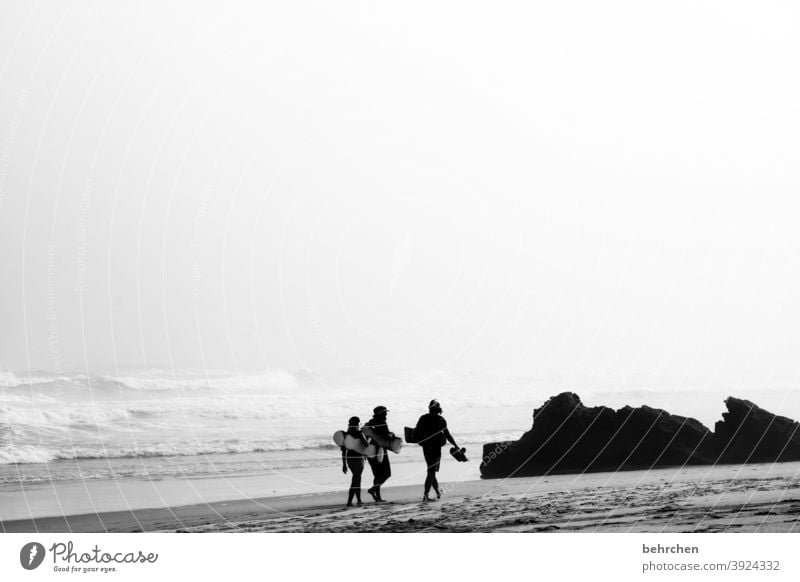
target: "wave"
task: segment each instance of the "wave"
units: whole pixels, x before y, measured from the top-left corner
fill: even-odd
[[[241,442],[237,441],[215,441],[203,443],[194,442],[172,443],[157,443],[139,446],[74,446],[51,447],[32,445],[10,445],[0,448],[0,464],[20,464],[43,463],[61,460],[166,457],[274,452],[295,451],[316,449],[321,450],[337,448],[329,439],[290,439],[270,441]]]
[[[154,443],[136,446],[126,445],[57,446],[6,444],[0,448],[0,465],[44,463],[62,460],[143,458],[235,454],[313,451],[330,451],[338,449],[329,437],[311,437],[265,440],[243,441],[237,439],[202,442]],[[459,435],[459,441],[464,444],[480,445],[484,443],[518,439],[521,433],[499,432],[477,433]]]
[[[0,464],[45,463],[57,459],[54,452],[44,448],[32,445],[11,445],[6,447],[0,448]]]
[[[111,463],[107,461],[91,463],[90,460],[77,461],[73,464],[60,466],[56,472],[49,464],[38,468],[32,465],[5,465],[5,470],[0,466],[0,484],[27,485],[63,481],[107,479],[117,481],[124,479],[142,479],[150,481],[168,478],[177,478],[182,479],[194,477],[254,474],[260,474],[265,471],[282,471],[319,466],[330,466],[330,457],[320,459],[291,460],[272,463],[266,463],[258,459],[237,459],[238,462],[220,463],[218,459],[210,460],[201,459],[191,462],[164,458],[164,462],[144,462],[145,458],[133,458],[131,462],[126,463],[124,459]]]
[[[54,430],[58,429],[79,428],[89,426],[97,428],[111,428],[115,424],[129,421],[132,417],[141,416],[143,411],[136,409],[100,408],[91,408],[83,409],[73,408],[69,409],[45,408],[38,407],[32,408],[23,408],[4,406],[0,406],[0,426],[14,427],[20,431],[27,429],[37,430],[44,429]],[[147,416],[151,415],[148,411]]]
[[[334,413],[344,420],[349,416],[352,407],[348,404],[310,404],[296,405],[292,408],[283,403],[262,403],[251,402],[233,406],[217,404],[213,401],[192,401],[176,399],[170,401],[138,402],[122,405],[99,402],[84,405],[59,406],[51,401],[18,401],[10,404],[0,399],[0,426],[16,427],[20,431],[29,431],[33,432],[75,429],[90,427],[100,431],[122,429],[129,431],[148,430],[154,425],[176,428],[195,428],[200,430],[202,426],[222,426],[250,428],[260,421],[259,425],[268,428],[272,422],[288,421],[292,419],[309,422]]]
[[[244,375],[221,372],[204,373],[177,371],[149,370],[115,375],[77,375],[43,378],[44,372],[25,379],[3,371],[0,386],[0,465],[42,463],[57,460],[186,456],[214,454],[319,450],[332,447],[329,435],[346,424],[346,419],[355,414],[366,420],[375,404],[387,404],[392,411],[392,426],[397,430],[415,422],[432,396],[443,398],[449,419],[456,422],[462,412],[470,430],[504,428],[491,410],[496,407],[514,407],[534,395],[521,380],[497,390],[498,382],[484,376],[465,372],[406,373],[365,376],[304,377],[302,373],[274,372]],[[458,442],[485,442],[519,437],[494,433],[469,435],[461,431]]]
[[[206,390],[231,391],[273,390],[282,391],[296,389],[298,382],[294,375],[283,371],[273,371],[257,374],[242,374],[226,372],[193,373],[181,371],[174,372],[153,370],[122,375],[103,374],[99,375],[76,374],[68,376],[60,375],[19,377],[7,370],[0,370],[0,389],[28,387],[58,383],[73,388],[100,390],[111,388],[140,392],[156,392]]]
[[[295,377],[291,373],[277,371],[255,375],[217,375],[213,374],[184,376],[159,374],[159,375],[113,376],[109,375],[100,376],[98,380],[128,390],[150,392],[206,390],[223,391],[227,392],[240,390],[244,391],[270,389],[294,389],[298,385]]]
[[[14,388],[45,384],[49,384],[61,381],[70,381],[70,378],[62,376],[55,377],[49,377],[31,376],[20,378],[15,375],[10,371],[0,370],[0,388]]]

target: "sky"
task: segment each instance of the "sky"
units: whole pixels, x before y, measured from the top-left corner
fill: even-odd
[[[800,230],[797,225],[800,178],[800,99],[798,9],[792,2],[577,2],[231,3],[4,1],[0,10],[0,366],[15,372],[97,370],[112,368],[342,370],[353,374],[412,369],[473,369],[515,374],[644,374],[647,381],[755,377],[767,384],[800,381]]]

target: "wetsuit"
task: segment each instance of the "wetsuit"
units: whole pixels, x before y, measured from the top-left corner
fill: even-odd
[[[351,472],[352,477],[348,497],[348,504],[352,503],[354,495],[361,503],[361,479],[364,468],[364,456],[357,452],[345,448],[343,445],[341,448],[343,460]],[[368,442],[360,430],[354,427],[350,427],[345,433],[359,440],[366,446]]]
[[[419,418],[417,425],[414,432],[419,438],[418,444],[422,446],[424,456],[428,469],[435,472],[439,470],[441,459],[441,450],[448,440],[452,439],[447,428],[446,420],[440,414],[427,413]]]
[[[391,477],[391,469],[388,452],[384,451],[383,461],[379,463],[376,458],[370,457],[367,458],[374,475],[374,479],[373,483],[375,487],[379,487]],[[391,438],[391,434],[386,423],[385,419],[378,419],[374,417],[364,425],[369,426],[374,432],[387,440]]]

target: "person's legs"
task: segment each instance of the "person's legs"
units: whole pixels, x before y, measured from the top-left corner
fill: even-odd
[[[358,504],[361,505],[362,504],[361,493],[361,480],[363,469],[363,461],[359,464],[357,469],[353,470],[353,476],[351,486],[351,495],[355,495]]]
[[[378,480],[379,470],[377,465],[377,461],[372,457],[368,457],[367,460],[374,477],[373,480],[373,486],[367,490],[374,498],[374,492],[375,486]]]
[[[426,474],[426,478],[424,486],[424,493],[423,500],[429,500],[429,493],[433,483],[434,479],[435,472],[430,469],[428,469]]]
[[[374,501],[380,501],[379,490],[380,485],[383,481],[381,479],[381,469],[380,465],[374,457],[368,457],[367,459],[374,476],[373,482],[373,486],[366,491],[372,496]]]
[[[373,487],[367,491],[372,494],[376,501],[383,501],[380,490],[381,486],[391,477],[391,468],[388,453],[384,453],[384,458],[382,462],[378,463],[376,462],[374,466],[374,475],[375,475]]]
[[[358,498],[358,502],[360,503],[361,473],[352,472],[352,478],[348,498],[348,505],[352,505],[353,498],[356,497]]]
[[[383,462],[383,475],[382,473],[383,482],[382,484],[386,482],[391,476],[391,466],[388,451],[386,451]]]
[[[436,455],[437,459],[433,468],[434,471],[433,476],[433,487],[436,493],[437,499],[441,497],[441,493],[438,481],[437,474],[440,468],[441,456],[441,448],[437,448]]]
[[[439,491],[438,482],[436,478],[436,472],[438,471],[441,454],[441,449],[438,447],[423,447],[423,452],[427,468],[426,478],[424,488],[424,500],[429,500],[429,493],[432,486],[437,495],[437,498],[441,496]]]
[[[389,477],[391,473],[388,458],[386,455],[380,464],[374,457],[368,457],[368,461],[374,475],[373,486],[378,487],[384,483]]]
[[[388,456],[388,452],[385,452],[383,461],[381,464],[381,475],[380,482],[376,488],[376,493],[379,500],[383,501],[380,490],[381,486],[391,477],[391,468],[390,461]]]
[[[355,480],[355,476],[351,476],[351,483],[349,488],[348,491],[347,501],[346,506],[352,506],[353,499],[355,495],[355,491],[353,487],[353,481]]]
[[[351,483],[348,495],[348,501],[347,505],[351,507],[354,496],[360,506],[362,502],[361,497],[361,479],[364,466],[363,459],[357,458],[351,458],[347,460],[352,476]]]

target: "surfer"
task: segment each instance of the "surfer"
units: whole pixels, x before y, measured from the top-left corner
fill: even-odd
[[[367,459],[372,470],[374,477],[373,486],[367,490],[376,502],[383,502],[379,488],[391,477],[391,468],[388,454],[384,454],[381,461],[373,457],[368,457]],[[395,435],[389,431],[387,420],[388,409],[384,406],[378,406],[373,409],[373,417],[364,425],[370,427],[376,434],[387,440],[394,438]],[[376,441],[376,446],[379,446]]]
[[[427,466],[427,473],[425,482],[423,501],[433,501],[429,496],[431,486],[434,490],[438,499],[442,496],[436,475],[440,467],[442,447],[449,441],[454,447],[459,448],[448,429],[446,421],[442,416],[442,409],[440,403],[435,399],[430,401],[428,413],[420,417],[414,431],[418,443],[422,446],[424,458]]]
[[[345,475],[349,467],[352,475],[351,482],[348,494],[347,507],[353,507],[353,498],[355,497],[357,501],[357,505],[362,506],[361,493],[361,478],[364,468],[364,456],[356,451],[348,449],[342,446],[342,470]],[[354,416],[349,419],[346,434],[361,441],[367,447],[367,441],[360,429],[360,419]]]

